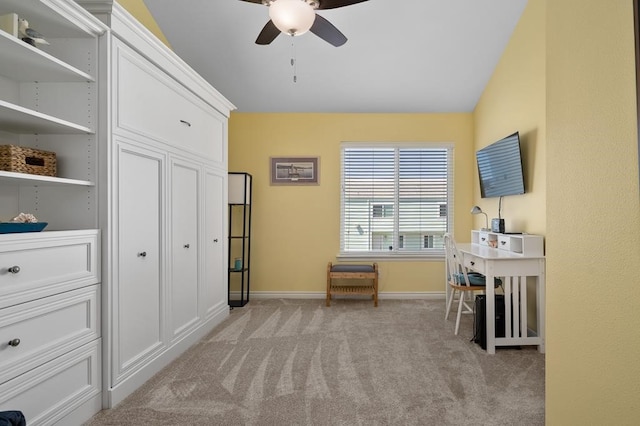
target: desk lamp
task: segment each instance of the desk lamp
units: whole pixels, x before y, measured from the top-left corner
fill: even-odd
[[[485,227],[481,229],[484,231],[488,231],[489,230],[488,225],[488,217],[486,213],[482,211],[482,210],[479,206],[475,205],[477,206],[473,206],[470,213],[474,215],[481,214],[485,215]]]

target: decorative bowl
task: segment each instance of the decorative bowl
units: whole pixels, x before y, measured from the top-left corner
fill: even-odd
[[[43,230],[48,224],[47,222],[25,223],[13,222],[0,222],[0,234],[14,233],[35,232],[39,232]]]

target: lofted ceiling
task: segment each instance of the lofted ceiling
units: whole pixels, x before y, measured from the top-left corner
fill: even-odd
[[[257,36],[269,19],[267,6],[236,0],[144,0],[174,51],[243,112],[376,112],[385,113],[408,112],[471,112],[490,78],[526,4],[526,0],[372,0],[341,8],[316,11],[341,31],[349,39],[342,47],[334,47],[310,32],[297,37],[281,34],[270,45],[262,46],[254,43]],[[294,57],[296,66],[290,65]]]

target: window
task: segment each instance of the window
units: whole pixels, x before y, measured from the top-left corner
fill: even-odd
[[[341,224],[340,253],[345,256],[443,256],[443,235],[452,227],[453,159],[453,146],[449,144],[385,144],[343,143],[341,150],[341,182],[342,186],[341,203]]]

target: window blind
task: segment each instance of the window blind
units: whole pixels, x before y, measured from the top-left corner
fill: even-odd
[[[342,185],[341,202],[341,225],[340,248],[341,254],[441,254],[443,249],[442,236],[450,229],[452,214],[452,169],[453,147],[449,145],[417,144],[404,145],[394,144],[367,144],[343,143],[341,151],[341,181]]]

